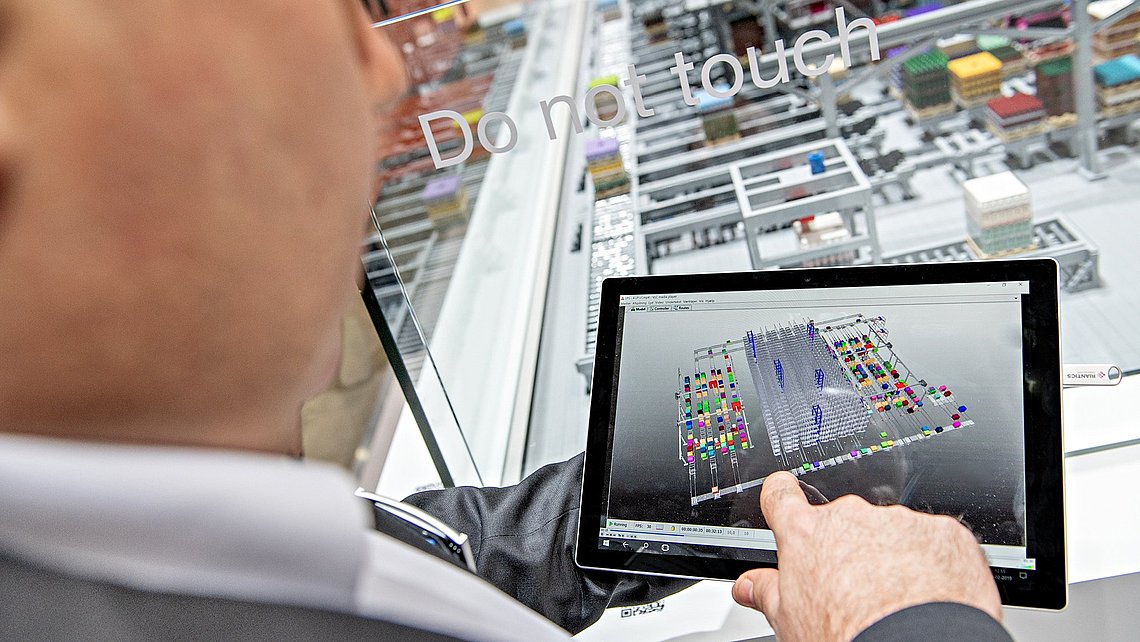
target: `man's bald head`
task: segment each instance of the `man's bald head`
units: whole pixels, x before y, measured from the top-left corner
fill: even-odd
[[[367,28],[363,12],[350,0],[251,0],[233,3],[0,0],[0,409],[0,430],[126,441],[198,444],[285,451],[298,449],[297,421],[301,401],[320,387],[337,362],[337,323],[357,262],[373,162],[376,105],[402,90],[397,60]]]

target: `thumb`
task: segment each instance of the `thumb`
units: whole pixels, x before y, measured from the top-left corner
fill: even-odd
[[[738,578],[733,587],[732,594],[735,601],[744,606],[758,610],[771,618],[779,608],[779,589],[778,585],[779,573],[776,569],[762,568],[745,572]]]

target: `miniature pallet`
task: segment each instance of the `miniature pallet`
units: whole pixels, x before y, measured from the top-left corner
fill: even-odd
[[[1133,81],[1110,87],[1097,87],[1098,98],[1109,98],[1131,93],[1140,90],[1140,80],[1133,80]]]
[[[1003,142],[1012,142],[1043,133],[1046,127],[1044,122],[1038,122],[1033,124],[1006,130],[1004,130],[991,122],[987,124],[987,129]]]
[[[1140,99],[1116,105],[1103,107],[1099,110],[1102,116],[1110,118],[1132,113],[1140,110]]]
[[[987,253],[981,250],[976,244],[972,238],[967,237],[966,242],[975,255],[981,259],[996,259],[1010,257],[1038,249],[1036,241],[1029,245],[1024,247],[992,253]]]
[[[611,188],[595,193],[595,200],[597,201],[609,198],[615,196],[628,194],[630,189],[629,184],[628,183]]]
[[[1034,65],[1040,64],[1047,61],[1072,55],[1075,48],[1072,42],[1066,42],[1065,46],[1045,51],[1030,50],[1025,53],[1025,57]]]
[[[971,109],[984,106],[992,99],[1000,95],[1000,93],[994,94],[993,93],[980,96],[967,98],[959,95],[955,92],[952,92],[952,97],[955,104],[963,109]]]
[[[1075,113],[1067,113],[1059,115],[1046,117],[1045,121],[1046,125],[1049,129],[1066,129],[1074,126],[1077,121],[1077,117]]]
[[[707,140],[705,142],[705,147],[715,146],[739,140],[741,138],[741,134],[737,133],[732,135],[719,138],[711,141]]]
[[[912,106],[908,101],[904,101],[904,107],[915,123],[928,119],[939,117],[945,115],[954,113],[956,108],[953,102],[949,102],[920,109]]]
[[[1030,64],[1026,59],[1022,58],[1022,59],[1005,63],[1003,63],[1002,71],[1002,75],[1004,79],[1023,74],[1028,71]]]

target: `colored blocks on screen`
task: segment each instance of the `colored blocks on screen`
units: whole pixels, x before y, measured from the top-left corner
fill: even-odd
[[[859,451],[864,455],[872,453],[870,448],[863,448]]]
[[[804,463],[802,467],[804,471],[810,470],[811,466],[810,464],[806,463]]]
[[[889,442],[887,441],[883,441],[880,443],[880,447],[884,449],[889,447]]]
[[[943,427],[939,426],[938,426],[933,430],[937,433],[940,433],[944,431]]]
[[[884,439],[885,439],[889,436],[887,432],[883,431],[885,432],[880,432],[880,437]]]
[[[961,422],[957,421],[956,421],[952,424],[954,428],[959,428],[962,426]]]
[[[967,407],[963,405],[958,407],[958,411],[961,413],[963,413],[967,411]]]

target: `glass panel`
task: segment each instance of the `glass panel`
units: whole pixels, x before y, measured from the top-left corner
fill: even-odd
[[[573,92],[581,35],[565,29],[569,23],[580,26],[587,7],[581,3],[546,3],[476,2],[445,8],[380,28],[401,50],[414,89],[394,110],[380,144],[381,184],[375,210],[378,222],[439,372],[418,370],[422,359],[414,352],[406,356],[412,378],[442,379],[483,481],[494,484],[517,480],[524,451],[533,379],[559,195],[562,189],[566,139],[548,144],[521,133],[544,131],[544,118],[537,106],[538,99]],[[479,123],[483,117],[498,111],[510,114],[519,143],[511,153],[491,154],[485,147],[507,146],[512,131],[501,122]],[[416,339],[410,325],[396,323],[399,342]],[[552,117],[560,130],[569,127],[568,112]],[[420,116],[447,109],[449,116],[435,116],[421,126]],[[444,161],[436,168],[428,142]]]
[[[1140,312],[1140,260],[1129,205],[1139,197],[1137,67],[1119,57],[1135,53],[1140,17],[1114,15],[1101,3],[1076,2],[1064,10],[1048,0],[945,2],[733,2],[630,0],[502,2],[476,0],[385,27],[402,52],[415,88],[393,117],[397,132],[380,141],[384,176],[376,211],[475,460],[488,483],[507,482],[550,461],[574,455],[584,444],[600,282],[618,275],[1043,256],[1055,257],[1061,266],[1065,361],[1117,364],[1129,373],[1140,369],[1140,348],[1126,320]],[[876,25],[876,39],[852,22],[868,15]],[[687,95],[676,70],[677,54],[687,64]],[[839,34],[847,34],[850,64],[844,64]],[[830,55],[827,73],[814,69]]]
[[[365,277],[364,301],[377,328],[394,376],[407,403],[399,414],[386,418],[394,419],[408,431],[414,426],[418,429],[443,486],[482,484],[482,479],[450,403],[424,336],[422,327],[410,302],[408,290],[373,211],[371,215],[375,231],[366,241],[362,259]],[[386,457],[385,474],[405,476],[421,471],[405,470],[405,466],[417,467],[422,463],[409,458],[407,453],[396,452],[394,457],[384,451]],[[409,267],[414,273],[424,266],[413,264]],[[388,435],[388,443],[402,444]],[[370,444],[377,442],[374,434],[369,436]],[[401,489],[409,493],[414,487]]]

